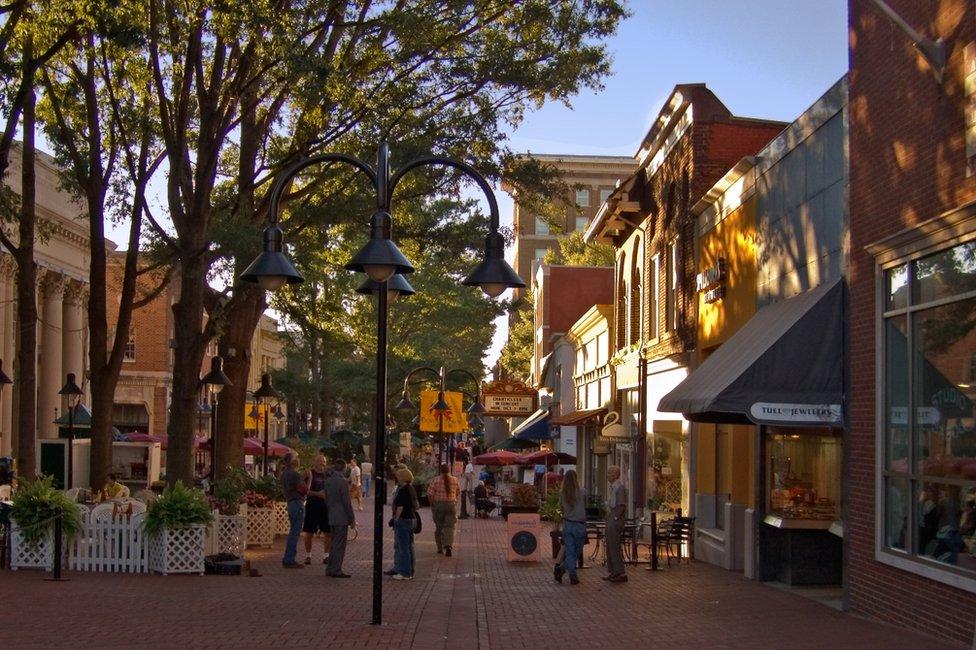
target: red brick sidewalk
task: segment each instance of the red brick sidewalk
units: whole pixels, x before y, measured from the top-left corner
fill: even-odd
[[[0,647],[207,647],[508,648],[647,647],[660,643],[672,648],[782,646],[792,648],[847,647],[923,648],[941,646],[926,637],[865,621],[702,563],[652,573],[631,566],[629,584],[609,584],[599,579],[600,568],[583,570],[579,587],[554,584],[549,561],[536,565],[513,565],[505,561],[504,523],[500,519],[460,521],[455,557],[449,559],[435,554],[428,511],[423,535],[417,540],[417,579],[411,582],[384,581],[384,625],[371,627],[371,515],[360,512],[364,527],[350,547],[345,569],[354,576],[350,581],[325,578],[318,549],[313,566],[291,572],[280,567],[281,539],[272,551],[251,551],[252,565],[263,573],[262,578],[154,576],[72,573],[68,583],[49,583],[37,572],[0,572]],[[390,530],[386,529],[387,557],[391,557]]]

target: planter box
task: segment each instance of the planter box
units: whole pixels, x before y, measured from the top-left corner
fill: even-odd
[[[11,570],[24,569],[52,570],[53,566],[53,535],[50,534],[33,547],[26,542],[16,524],[11,523],[10,533],[11,539],[11,553],[9,565]]]
[[[254,508],[248,507],[246,514],[246,542],[247,546],[265,546],[269,547],[273,545],[275,534],[275,526],[274,507],[262,508]]]
[[[149,541],[149,565],[150,571],[165,575],[178,574],[204,574],[205,537],[206,525],[199,524],[177,529],[165,528]]]
[[[539,513],[539,506],[517,506],[510,504],[502,504],[501,509],[501,514],[503,518],[507,520],[509,514],[516,513]]]
[[[287,503],[283,502],[275,501],[273,505],[274,515],[275,535],[287,535],[290,531],[290,523],[287,510]]]
[[[247,518],[244,514],[234,515],[222,515],[214,510],[212,523],[206,529],[206,555],[225,554],[243,557],[246,541]]]

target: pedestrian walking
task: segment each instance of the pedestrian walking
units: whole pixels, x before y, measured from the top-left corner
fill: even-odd
[[[473,464],[469,462],[465,465],[462,475],[461,482],[461,512],[459,518],[464,519],[469,518],[468,508],[468,504],[471,497],[477,484],[477,479],[475,473]]]
[[[560,502],[563,518],[562,522],[563,556],[562,564],[557,563],[554,569],[554,576],[556,581],[561,583],[563,575],[568,573],[571,585],[579,584],[577,573],[578,562],[586,536],[585,525],[585,496],[581,490],[578,481],[576,471],[572,469],[565,473],[560,492]]]
[[[362,496],[365,498],[369,496],[370,488],[372,480],[373,465],[369,460],[365,460],[361,465],[362,477]]]
[[[323,564],[327,563],[331,547],[331,531],[328,518],[328,509],[326,503],[326,495],[324,486],[328,475],[327,468],[327,459],[323,454],[318,454],[311,469],[305,472],[305,481],[308,488],[306,499],[303,530],[305,534],[306,565],[311,564],[311,552],[315,535],[319,533],[323,533]]]
[[[457,517],[457,502],[459,494],[459,485],[457,479],[450,474],[450,467],[446,463],[439,466],[439,476],[430,481],[427,492],[435,527],[434,536],[438,554],[443,554],[448,557],[452,557],[453,542]]]
[[[614,582],[627,582],[628,578],[625,573],[622,545],[622,537],[628,497],[626,488],[620,480],[621,473],[619,466],[610,466],[607,470],[607,477],[610,487],[607,499],[606,532],[606,563],[609,574],[602,579]]]
[[[363,504],[361,486],[361,478],[362,474],[355,457],[350,460],[349,478],[350,492],[351,500],[356,503],[357,510],[363,511]]]
[[[413,580],[415,568],[415,559],[414,538],[415,520],[418,504],[417,494],[412,484],[413,478],[412,472],[406,468],[402,468],[396,471],[396,477],[399,484],[393,503],[394,512],[393,523],[395,539],[394,580]]]
[[[281,473],[280,480],[289,519],[289,530],[282,562],[285,568],[304,568],[304,566],[296,561],[297,547],[304,519],[304,507],[305,495],[308,489],[304,480],[297,470],[298,460],[298,452],[291,451],[284,456],[284,468]]]
[[[349,484],[343,473],[345,468],[345,462],[339,459],[335,461],[333,473],[326,478],[324,485],[331,535],[331,548],[326,573],[328,577],[343,578],[350,578],[349,574],[343,573],[342,568],[346,547],[349,527],[356,527],[355,515],[353,510],[349,492]]]

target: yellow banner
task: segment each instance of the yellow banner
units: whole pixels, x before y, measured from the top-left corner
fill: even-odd
[[[463,409],[463,394],[459,392],[444,391],[444,400],[450,408],[441,414],[432,408],[438,399],[439,391],[435,390],[425,390],[420,393],[420,430],[426,432],[460,433],[466,431],[468,427],[466,414]]]
[[[252,409],[255,409],[255,404],[253,402],[244,404],[244,428],[254,430],[263,431],[265,420],[269,410],[269,406],[265,404],[260,404],[256,405],[258,414],[257,418],[251,416]]]

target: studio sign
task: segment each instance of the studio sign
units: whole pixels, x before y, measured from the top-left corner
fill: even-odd
[[[759,421],[769,421],[791,423],[839,424],[842,419],[842,410],[840,404],[801,404],[757,402],[751,406],[750,411],[752,417]]]
[[[725,281],[727,277],[727,260],[723,257],[719,257],[714,265],[697,274],[696,279],[696,291],[703,294],[703,300],[707,303],[713,303],[723,298],[726,292]]]

